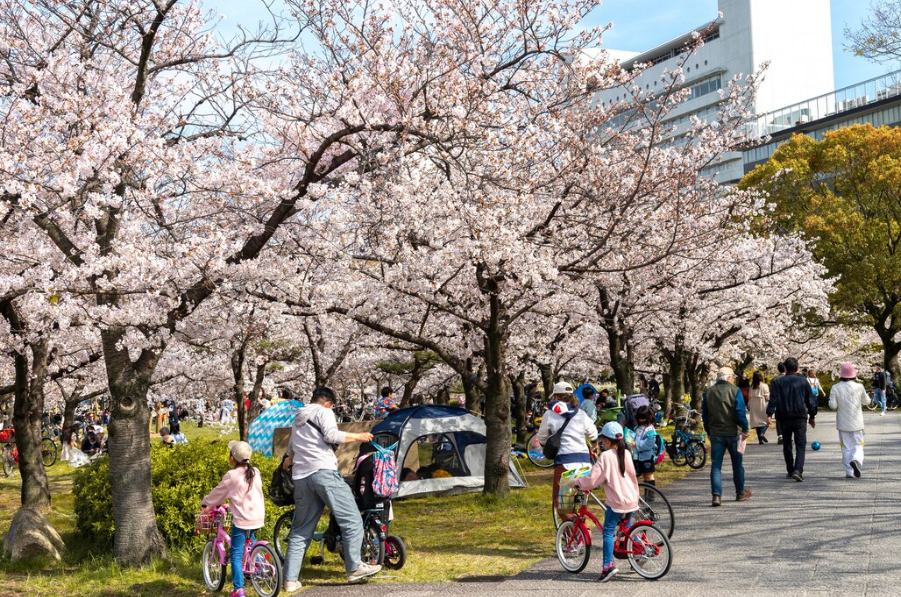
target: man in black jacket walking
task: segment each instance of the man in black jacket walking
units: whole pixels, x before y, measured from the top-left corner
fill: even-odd
[[[803,472],[806,449],[806,426],[808,422],[813,429],[816,425],[817,402],[810,385],[804,377],[798,375],[798,361],[792,357],[784,361],[785,375],[774,379],[770,385],[770,397],[767,409],[768,425],[772,423],[772,415],[776,415],[781,424],[784,441],[783,448],[787,471],[786,478],[792,478],[799,482],[803,482]],[[794,439],[795,455],[791,448]]]

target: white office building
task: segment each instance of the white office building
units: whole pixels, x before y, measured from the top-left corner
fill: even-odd
[[[691,97],[666,117],[669,123],[676,126],[675,135],[686,127],[690,116],[713,118],[720,100],[719,92],[733,76],[754,73],[765,63],[770,63],[753,108],[758,115],[832,91],[834,84],[830,0],[718,0],[720,16],[704,22],[704,15],[699,15],[699,27],[695,30],[705,36],[705,45],[693,53],[684,67],[684,86],[691,89]],[[604,48],[627,69],[637,63],[653,63],[635,81],[648,93],[661,86],[660,77],[666,69],[673,70],[692,37],[690,30],[654,48],[639,52]],[[734,182],[744,174],[742,153],[737,151],[723,157],[715,167],[719,182]],[[600,91],[597,100],[611,106],[626,99],[626,89]]]

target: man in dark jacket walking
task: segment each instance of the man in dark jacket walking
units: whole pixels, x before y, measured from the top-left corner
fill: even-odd
[[[768,423],[772,423],[772,415],[776,415],[781,424],[784,441],[783,449],[787,472],[786,478],[792,478],[802,483],[806,449],[806,427],[808,423],[813,429],[816,425],[817,403],[811,387],[806,378],[798,375],[798,361],[792,357],[784,361],[786,374],[773,380],[770,385],[770,398],[767,409]],[[791,446],[794,440],[794,454]]]
[[[733,383],[734,373],[731,368],[723,367],[718,371],[716,383],[707,389],[703,396],[702,411],[703,423],[711,442],[711,467],[712,507],[721,506],[722,484],[722,467],[725,451],[729,452],[733,470],[733,479],[736,491],[736,501],[745,501],[753,495],[751,489],[745,489],[744,482],[743,454],[738,448],[740,439],[748,439],[749,427],[745,402],[740,391]]]

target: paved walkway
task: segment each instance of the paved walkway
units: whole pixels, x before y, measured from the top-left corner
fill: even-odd
[[[834,595],[901,596],[901,413],[889,413],[885,418],[866,412],[867,439],[863,478],[846,480],[832,412],[822,412],[816,430],[809,430],[808,443],[818,439],[824,446],[818,453],[808,449],[804,484],[786,479],[781,447],[776,444],[773,428],[770,445],[750,444],[745,458],[747,486],[754,490],[754,498],[744,503],[724,500],[723,508],[710,508],[709,467],[664,488],[676,511],[676,528],[672,543],[676,558],[667,577],[657,582],[643,581],[621,561],[619,577],[605,586],[595,582],[602,564],[599,550],[594,551],[588,568],[579,575],[564,573],[555,559],[546,560],[515,577],[495,582],[473,582],[422,584],[392,584],[373,582],[366,587],[338,586],[316,588],[302,593],[306,596],[340,597],[377,594],[381,597],[442,597],[483,595],[487,597],[549,597],[595,595],[741,597],[757,596],[806,597]],[[731,471],[727,455],[724,467],[725,499],[731,494]]]

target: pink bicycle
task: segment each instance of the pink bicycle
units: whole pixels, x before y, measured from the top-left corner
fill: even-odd
[[[197,534],[216,535],[204,546],[201,563],[204,582],[209,591],[217,592],[222,590],[226,580],[231,538],[227,530],[231,524],[231,515],[226,504],[205,511],[197,516],[195,529]],[[243,573],[260,597],[275,597],[280,592],[282,575],[281,562],[273,549],[264,541],[254,541],[247,539],[242,560]]]

